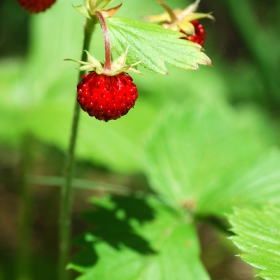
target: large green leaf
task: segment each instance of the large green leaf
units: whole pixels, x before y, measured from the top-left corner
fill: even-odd
[[[231,209],[232,205],[240,205],[250,203],[256,204],[271,200],[280,203],[280,195],[279,191],[280,183],[280,152],[270,152],[270,146],[272,145],[273,133],[259,113],[248,113],[236,112],[227,107],[207,106],[200,104],[200,106],[187,108],[188,104],[178,106],[169,112],[165,110],[162,117],[155,125],[146,145],[146,171],[153,188],[171,202],[177,205],[186,205],[200,212],[207,212],[220,214]]]
[[[84,246],[84,250],[77,254],[69,267],[81,272],[82,276],[78,277],[79,280],[99,279],[106,280],[139,280],[158,279],[167,280],[198,279],[202,280],[210,279],[206,273],[199,259],[199,246],[195,229],[191,222],[187,217],[170,209],[158,202],[154,199],[144,200],[140,198],[126,198],[118,197],[113,199],[113,203],[105,205],[99,204],[98,208],[94,211],[85,215],[86,220],[90,223],[94,225],[94,228],[86,233],[76,241],[80,245]]]
[[[118,55],[121,55],[127,47],[129,47],[128,60],[130,64],[141,60],[141,65],[152,71],[163,74],[167,74],[166,63],[177,68],[185,70],[198,68],[198,64],[211,65],[211,60],[202,52],[200,46],[191,42],[191,41],[179,39],[182,34],[171,30],[165,29],[155,24],[147,23],[124,18],[115,17],[107,19],[108,28],[110,32],[111,39],[113,39],[113,45]]]
[[[267,280],[280,280],[280,218],[279,220],[280,213],[280,207],[270,206],[262,209],[235,209],[234,214],[229,216],[229,221],[233,227],[232,230],[236,235],[232,237],[233,242],[238,248],[244,252],[241,256],[242,259],[253,266],[260,269],[258,275]]]

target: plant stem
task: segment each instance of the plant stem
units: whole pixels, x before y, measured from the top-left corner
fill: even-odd
[[[110,42],[109,35],[107,27],[106,22],[103,16],[100,12],[97,11],[95,12],[101,24],[104,37],[105,47],[105,58],[104,69],[110,71],[111,69],[111,53]]]
[[[30,183],[27,178],[31,165],[32,138],[27,132],[22,136],[21,147],[21,160],[20,164],[19,185],[19,189],[20,193],[19,198],[19,217],[18,240],[18,245],[17,268],[17,280],[26,280],[30,279],[30,266],[31,228],[31,211],[32,207],[31,192]]]
[[[74,162],[74,158],[77,135],[79,118],[79,114],[80,110],[78,102],[75,102],[74,113],[72,122],[72,126],[68,150],[66,157],[65,164],[65,180],[63,185],[61,189],[61,202],[60,217],[59,226],[60,234],[59,238],[60,244],[59,256],[58,279],[61,280],[66,280],[69,278],[69,274],[66,270],[66,266],[68,262],[70,243],[71,214],[71,205],[73,172]],[[95,23],[93,20],[89,20],[87,19],[84,30],[84,39],[82,55],[81,61],[86,60],[86,54],[83,50],[88,50]],[[84,72],[80,71],[78,81],[80,81]]]

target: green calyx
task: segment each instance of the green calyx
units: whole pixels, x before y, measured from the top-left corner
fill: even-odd
[[[87,54],[88,58],[88,62],[81,61],[72,59],[64,59],[67,61],[71,61],[76,62],[82,65],[78,68],[77,69],[81,71],[93,71],[97,73],[98,74],[103,74],[109,76],[115,76],[123,72],[132,72],[138,74],[142,74],[142,73],[133,67],[137,65],[142,62],[141,61],[128,65],[126,65],[126,60],[128,51],[128,47],[127,47],[124,53],[113,62],[111,64],[111,69],[106,69],[104,68],[104,64],[99,61],[94,57],[87,51],[85,51]]]
[[[118,11],[122,4],[119,4],[118,6],[105,10],[106,7],[114,1],[115,0],[85,0],[85,4],[84,5],[76,6],[73,5],[74,9],[78,11],[81,14],[88,19],[95,19],[96,17],[96,12],[98,12],[102,13],[103,17],[106,18],[111,17]]]

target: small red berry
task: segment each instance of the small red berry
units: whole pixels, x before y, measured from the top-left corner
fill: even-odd
[[[202,46],[204,45],[204,41],[206,37],[203,25],[197,20],[193,20],[195,21],[191,21],[195,29],[195,34],[191,36],[188,37],[189,40],[196,43],[200,44]]]
[[[98,74],[94,71],[90,71],[87,75],[83,75],[82,80],[77,86],[77,99],[82,109],[87,112],[90,116],[93,116],[97,119],[106,121],[117,119],[126,114],[135,104],[138,97],[137,88],[129,74],[123,72],[114,76],[110,76],[103,74]]]
[[[42,12],[49,8],[54,4],[56,0],[18,0],[19,5],[24,9],[29,12],[32,13],[37,13]]]

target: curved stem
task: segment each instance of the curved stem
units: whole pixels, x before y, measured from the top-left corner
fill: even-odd
[[[65,180],[63,184],[61,190],[61,207],[60,211],[59,232],[59,238],[60,244],[59,255],[58,280],[66,280],[69,278],[69,274],[66,270],[66,266],[68,262],[70,243],[71,214],[71,207],[72,185],[73,176],[74,158],[77,135],[79,118],[79,114],[80,110],[78,102],[75,102],[74,113],[72,122],[72,126],[68,150],[66,157],[65,164]],[[87,20],[84,30],[84,39],[82,55],[82,61],[86,60],[86,54],[83,50],[88,50],[94,26],[93,20]],[[86,72],[79,72],[78,82],[82,79],[82,75]]]
[[[171,8],[162,0],[155,0],[166,10],[170,17],[172,22],[176,22],[178,20],[175,14]]]
[[[97,12],[95,12],[101,24],[104,37],[105,47],[105,58],[104,69],[110,71],[111,69],[111,53],[110,42],[109,35],[107,27],[106,22],[101,12],[95,11]]]

